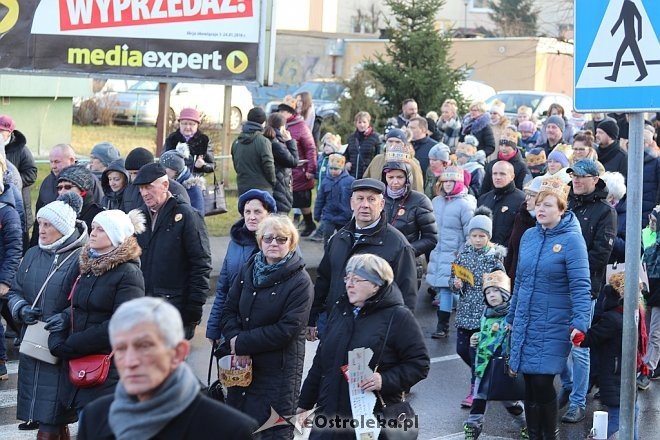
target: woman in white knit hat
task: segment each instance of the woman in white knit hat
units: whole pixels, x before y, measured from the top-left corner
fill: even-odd
[[[50,331],[49,346],[52,353],[64,360],[74,359],[93,354],[108,354],[112,352],[108,332],[108,325],[114,311],[124,302],[144,296],[144,282],[139,262],[141,251],[135,235],[144,231],[145,219],[143,214],[138,210],[131,211],[127,214],[119,210],[106,210],[96,215],[92,222],[92,228],[88,242],[83,248],[79,258],[80,275],[70,295],[70,306],[61,313],[48,319],[46,328]],[[69,382],[67,368],[62,371],[63,376],[60,382],[66,384],[59,400],[68,408],[74,408],[78,413],[89,402],[101,396],[113,393],[119,377],[113,362],[106,381],[96,387],[79,389]]]
[[[37,220],[39,227],[39,243],[27,251],[19,267],[9,292],[9,306],[15,320],[23,326],[21,333],[22,338],[27,326],[33,325],[40,321],[47,321],[64,310],[68,306],[67,296],[79,272],[78,258],[82,247],[88,238],[85,223],[75,220],[82,206],[82,200],[79,195],[71,192],[44,206],[37,213]],[[41,361],[21,353],[19,357],[17,414],[17,418],[25,422],[19,425],[19,429],[35,429],[39,427],[39,438],[68,438],[63,423],[63,409],[59,401],[62,388],[60,378],[61,370],[67,366],[62,363],[52,364]]]

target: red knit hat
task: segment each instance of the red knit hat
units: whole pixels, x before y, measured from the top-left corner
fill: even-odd
[[[13,119],[10,116],[6,115],[0,115],[0,130],[13,132],[15,129],[15,123]]]

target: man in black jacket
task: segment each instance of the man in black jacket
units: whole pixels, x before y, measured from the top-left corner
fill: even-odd
[[[387,261],[393,269],[395,281],[402,293],[404,303],[413,312],[415,307],[417,290],[417,277],[414,251],[402,233],[388,223],[385,215],[381,215],[385,204],[384,198],[385,186],[382,181],[367,178],[354,181],[352,185],[351,207],[353,211],[353,219],[330,239],[318,269],[314,298],[307,331],[307,340],[314,340],[318,334],[317,330],[319,326],[322,335],[326,319],[335,304],[345,292],[344,276],[346,263],[353,254],[371,253],[379,256]]]
[[[595,138],[598,144],[597,152],[598,156],[598,161],[602,164],[606,171],[621,173],[625,177],[627,177],[627,153],[620,147],[619,140],[619,129],[615,120],[611,118],[607,118],[597,125]]]
[[[602,287],[607,265],[613,246],[616,235],[617,225],[617,215],[615,209],[606,202],[608,192],[604,181],[598,177],[598,169],[594,160],[584,159],[577,162],[567,170],[572,179],[567,208],[573,211],[579,221],[588,252],[592,299],[592,315],[594,305]],[[563,423],[577,423],[585,418],[586,396],[589,382],[590,360],[589,349],[574,347],[570,350],[573,361],[572,372],[568,365],[561,374],[562,389],[560,393],[560,403],[565,404],[568,393],[569,408],[562,418]]]
[[[420,165],[423,175],[426,175],[426,172],[429,165],[429,160],[428,156],[431,149],[437,142],[428,136],[428,123],[426,119],[420,116],[411,119],[408,125],[408,127],[412,134],[411,143],[415,151],[415,159],[417,159]]]
[[[509,239],[513,228],[514,219],[522,205],[525,198],[524,192],[516,188],[514,180],[514,166],[508,161],[500,160],[493,165],[492,170],[492,176],[493,190],[481,195],[478,200],[478,206],[485,206],[491,209],[493,216],[493,232],[491,241],[504,246],[508,246]]]
[[[195,328],[201,320],[202,311],[209,289],[209,279],[211,268],[211,253],[206,226],[200,214],[188,204],[172,196],[169,190],[169,181],[163,167],[159,164],[148,164],[141,168],[133,183],[138,186],[144,203],[141,208],[147,220],[146,231],[138,236],[138,242],[142,248],[141,265],[144,276],[146,295],[165,298],[180,311],[188,340],[193,338]]]

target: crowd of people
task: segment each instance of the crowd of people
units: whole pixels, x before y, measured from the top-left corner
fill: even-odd
[[[470,371],[469,392],[459,405],[471,411],[464,424],[465,439],[478,439],[484,427],[486,405],[498,379],[490,369],[495,356],[508,355],[510,376],[524,379],[525,394],[503,403],[525,439],[558,439],[559,421],[576,424],[585,418],[587,396],[594,386],[609,411],[609,434],[618,431],[624,274],[612,268],[624,261],[627,159],[625,115],[567,115],[556,103],[542,122],[532,120],[530,108],[520,107],[514,120],[507,120],[504,103],[471,102],[467,116],[460,118],[456,101],[447,100],[438,112],[421,116],[413,98],[403,101],[401,114],[390,120],[383,135],[376,133],[369,113],[357,112],[346,146],[335,133],[320,137],[310,96],[286,97],[272,116],[253,107],[230,151],[237,178],[239,220],[232,227],[205,333],[217,354],[232,355],[234,367],[251,367],[253,381],[246,387],[228,387],[225,407],[200,394],[199,384],[185,362],[210,289],[211,251],[204,219],[204,175],[215,170],[209,138],[199,130],[201,115],[192,107],[180,111],[178,129],[168,136],[158,163],[150,151],[135,147],[124,159],[110,142],[93,146],[88,166],[79,164],[72,146],[60,143],[50,150],[51,173],[41,183],[33,220],[28,195],[37,173],[25,139],[9,116],[0,116],[4,153],[0,155],[0,293],[3,317],[20,347],[17,412],[21,430],[38,429],[38,439],[67,439],[69,424],[80,419],[79,438],[158,438],[166,430],[187,438],[208,438],[195,422],[203,414],[227,414],[236,438],[247,438],[275,412],[283,416],[319,408],[321,415],[351,419],[349,351],[362,347],[372,349],[371,370],[357,386],[378,396],[375,412],[403,403],[412,386],[425,379],[430,369],[429,344],[443,344],[456,331],[456,352]],[[649,326],[640,325],[638,388],[645,389],[660,375],[660,269],[649,270],[649,283],[640,283],[640,323],[649,314]],[[660,243],[655,227],[660,211],[660,163],[655,120],[645,126],[643,209],[645,260],[652,267],[660,258],[653,251]],[[81,359],[114,359],[100,382],[84,385],[72,374]],[[310,278],[299,246],[301,239],[321,242],[324,252],[315,280]],[[427,341],[413,312],[420,301],[437,310],[437,326]],[[314,425],[309,438],[354,438],[352,430],[337,432]],[[293,425],[284,425],[258,432],[259,438],[293,438]],[[306,341],[320,340],[310,371],[302,381]],[[7,379],[4,327],[0,325],[0,379]],[[46,336],[47,356],[35,354],[31,338],[40,331]],[[562,383],[558,394],[553,383],[557,375]]]

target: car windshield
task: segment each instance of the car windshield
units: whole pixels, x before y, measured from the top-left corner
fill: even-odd
[[[488,99],[486,103],[489,107],[496,98],[505,104],[505,112],[515,114],[520,106],[525,106],[529,107],[534,111],[544,97],[542,95],[528,94],[510,94],[497,94]]]
[[[158,85],[159,83],[155,81],[139,81],[130,87],[129,90],[134,92],[145,91],[158,91]]]
[[[309,92],[313,101],[321,100],[324,101],[334,101],[338,100],[345,88],[345,86],[339,83],[327,82],[306,82],[301,85],[301,87],[296,90],[295,94],[298,94],[302,92]]]

